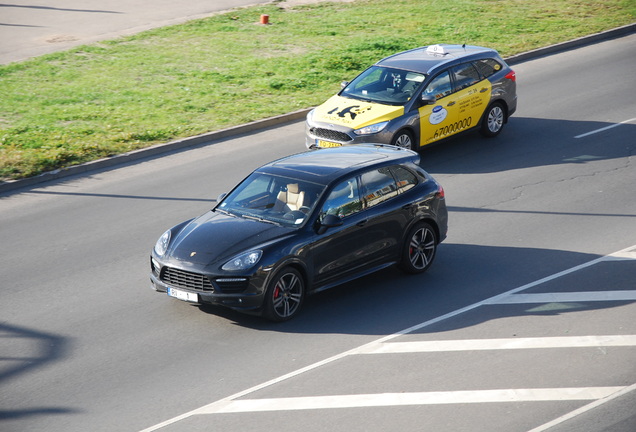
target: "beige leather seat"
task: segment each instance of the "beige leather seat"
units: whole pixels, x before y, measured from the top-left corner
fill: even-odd
[[[300,191],[298,183],[297,183],[287,185],[287,190],[279,192],[274,208],[274,211],[278,211],[282,212],[298,210],[303,206],[304,198],[304,191]]]

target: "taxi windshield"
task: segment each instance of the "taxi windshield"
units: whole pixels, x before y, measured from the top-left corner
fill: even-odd
[[[324,186],[296,179],[257,172],[252,174],[219,203],[215,210],[239,217],[267,222],[286,227],[300,227],[305,221],[323,190]]]
[[[403,105],[410,100],[421,86],[425,79],[425,75],[420,73],[397,69],[378,66],[372,66],[357,77],[342,90],[340,95],[343,96],[366,101],[394,105]]]

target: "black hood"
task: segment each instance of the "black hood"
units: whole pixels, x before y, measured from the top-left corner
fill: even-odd
[[[194,264],[207,265],[222,259],[229,259],[241,252],[249,250],[258,246],[289,234],[294,230],[263,222],[228,215],[218,212],[211,211],[193,220],[182,228],[178,233],[174,233],[166,257]]]

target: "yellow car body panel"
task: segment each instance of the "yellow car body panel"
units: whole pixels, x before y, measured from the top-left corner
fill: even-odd
[[[424,146],[455,134],[475,126],[480,120],[491,98],[492,86],[489,80],[485,79],[478,83],[440,99],[434,104],[419,107],[420,124],[421,128],[419,147]]]
[[[394,119],[404,114],[404,107],[400,106],[386,105],[361,101],[336,95],[327,100],[326,102],[316,108],[314,114],[314,120],[348,127],[354,130],[377,123]]]

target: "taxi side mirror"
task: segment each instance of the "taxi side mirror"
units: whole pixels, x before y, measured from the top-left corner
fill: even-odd
[[[420,99],[421,103],[422,106],[436,103],[437,100],[436,100],[435,96],[431,95],[422,94]]]

